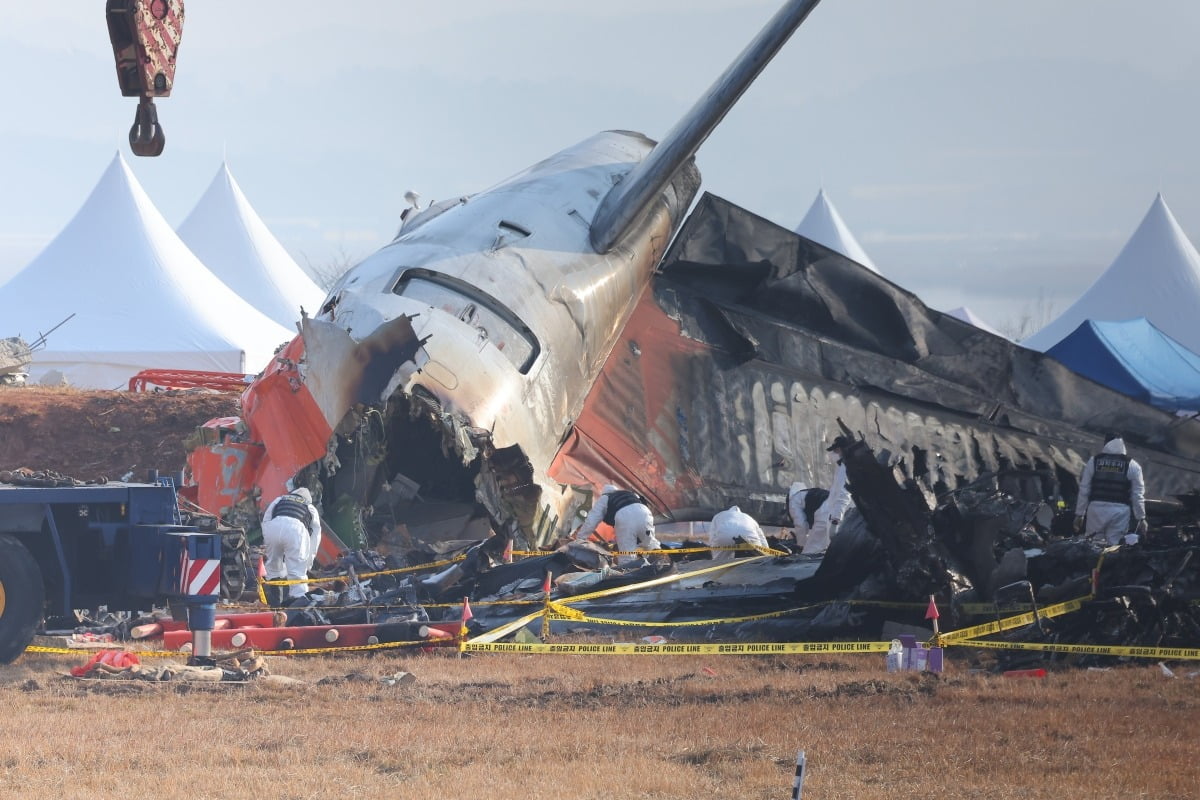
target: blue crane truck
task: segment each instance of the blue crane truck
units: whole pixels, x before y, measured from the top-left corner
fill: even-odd
[[[70,618],[74,610],[106,607],[110,611],[144,611],[158,604],[179,607],[201,596],[214,607],[221,575],[221,535],[183,522],[173,484],[166,482],[150,484],[106,483],[97,485],[29,486],[0,483],[0,664],[10,663],[26,649],[43,620]]]

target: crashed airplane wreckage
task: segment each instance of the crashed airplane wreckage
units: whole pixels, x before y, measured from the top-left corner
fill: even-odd
[[[313,317],[302,319],[300,331],[243,395],[241,419],[213,420],[188,460],[195,487],[189,498],[237,523],[254,524],[261,510],[290,484],[308,486],[349,545],[361,545],[384,524],[439,527],[449,539],[481,524],[534,546],[570,532],[577,511],[591,494],[553,480],[547,472],[629,315],[696,195],[701,180],[692,156],[722,118],[818,4],[818,0],[788,0],[702,97],[659,142],[630,131],[604,131],[479,194],[445,201],[407,213],[395,240],[344,274]]]
[[[735,502],[765,523],[783,522],[785,487],[798,478],[816,486],[829,480],[823,445],[837,433],[857,433],[858,441],[845,456],[856,510],[846,518],[825,557],[749,558],[711,572],[712,562],[680,556],[624,574],[604,568],[584,578],[576,572],[598,556],[572,548],[506,565],[497,563],[502,537],[472,547],[467,561],[426,578],[399,581],[414,603],[451,603],[469,595],[484,627],[518,615],[520,606],[487,606],[488,600],[542,600],[543,575],[551,573],[556,600],[655,579],[653,586],[572,603],[592,617],[642,621],[677,638],[715,635],[779,641],[825,635],[876,637],[884,620],[920,621],[921,613],[900,613],[887,604],[907,600],[920,609],[933,593],[952,617],[973,602],[999,609],[1014,599],[1036,606],[1091,595],[1082,613],[1015,632],[1019,636],[1084,642],[1183,645],[1200,641],[1194,598],[1200,595],[1200,432],[1195,420],[1181,420],[1092,383],[1050,359],[924,307],[916,297],[853,262],[713,196],[704,196],[631,316],[554,465],[555,478],[592,486],[615,475],[659,503],[665,532],[682,520],[703,520]],[[1145,468],[1149,495],[1177,499],[1148,501],[1150,532],[1143,543],[1108,554],[1071,536],[1070,521],[1082,463],[1113,427],[1122,429]],[[689,628],[672,624],[785,612],[777,618]],[[453,551],[409,553],[410,564]],[[555,630],[582,630],[594,626],[561,620]]]
[[[291,484],[310,487],[331,525],[355,552],[388,542],[396,564],[423,563],[416,554],[485,538],[537,548],[571,532],[594,487],[617,479],[648,497],[665,521],[703,520],[734,503],[765,524],[782,517],[785,488],[798,479],[813,487],[829,483],[824,448],[840,420],[871,443],[884,463],[901,465],[929,514],[946,497],[994,479],[1005,497],[1019,503],[1073,503],[1076,477],[1105,430],[1120,429],[1145,468],[1150,496],[1181,494],[1200,486],[1200,423],[1168,416],[1072,373],[1054,361],[925,307],[912,294],[831,251],[708,194],[683,223],[700,178],[691,157],[703,139],[817,3],[792,1],[784,7],[699,103],[657,145],[640,134],[607,131],[555,155],[487,191],[408,213],[396,240],[345,274],[316,313],[242,397],[242,418],[212,421],[189,458],[192,499],[236,525],[255,525],[260,509]],[[750,559],[694,581],[713,600],[775,611],[793,602],[838,599],[919,600],[928,591],[987,597],[995,582],[982,556],[961,572],[922,547],[889,545],[889,514],[847,519],[826,558]],[[499,567],[477,554],[474,572],[376,582],[356,602],[374,604],[381,589],[407,604],[510,595],[577,568],[565,552]],[[701,619],[714,605],[681,581],[655,589],[661,617]],[[858,540],[882,542],[890,572],[862,576]],[[852,614],[823,607],[829,629],[852,630]],[[922,543],[929,522],[909,521],[915,540]],[[853,488],[865,510],[872,505],[864,485]],[[610,605],[638,606],[632,591]]]

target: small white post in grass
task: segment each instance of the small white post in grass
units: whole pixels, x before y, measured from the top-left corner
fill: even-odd
[[[801,800],[804,774],[806,764],[805,751],[800,749],[797,756],[795,776],[793,785],[792,800]]]

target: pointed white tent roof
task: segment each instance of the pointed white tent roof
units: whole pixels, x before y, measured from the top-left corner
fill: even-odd
[[[325,294],[301,268],[272,234],[250,204],[229,171],[227,164],[223,163],[208,188],[179,228],[179,236],[216,276],[252,305],[277,322],[290,328],[299,320],[301,305],[310,314],[316,314]]]
[[[876,272],[877,268],[855,238],[822,188],[804,217],[794,232],[825,246]]]
[[[945,312],[945,313],[987,332],[1002,338],[1007,338],[1005,335],[990,325],[976,314],[969,307],[961,306]]]
[[[35,352],[30,376],[36,380],[52,368],[62,372],[73,385],[92,388],[122,388],[140,369],[155,368],[254,373],[267,366],[275,348],[295,334],[264,316],[216,278],[181,241],[150,200],[118,152],[77,214],[34,260],[0,288],[5,330],[32,340],[72,313],[76,316],[50,335],[45,349]]]
[[[1085,320],[1112,321],[1144,316],[1164,333],[1194,352],[1200,352],[1200,255],[1185,235],[1159,193],[1138,227],[1112,264],[1065,312],[1020,344],[1033,350],[1046,351],[1070,334]]]

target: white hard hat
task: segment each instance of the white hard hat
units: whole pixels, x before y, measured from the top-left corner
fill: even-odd
[[[306,503],[312,503],[312,498],[311,493],[306,487],[301,487],[292,491],[291,494],[299,498]]]
[[[603,486],[601,494],[609,494],[613,492],[617,491],[617,487],[611,484],[607,484]]]

